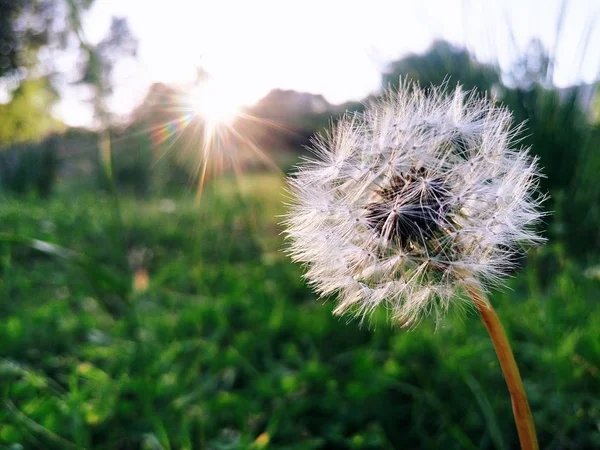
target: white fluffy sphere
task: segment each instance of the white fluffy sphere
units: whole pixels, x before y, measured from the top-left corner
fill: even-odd
[[[536,161],[525,149],[514,147],[510,112],[488,99],[457,89],[450,95],[442,89],[424,89],[405,83],[398,91],[390,92],[363,113],[344,116],[328,135],[318,138],[313,145],[317,159],[307,159],[289,180],[291,201],[284,221],[292,258],[307,265],[306,278],[321,296],[337,293],[339,302],[336,313],[350,312],[363,317],[380,305],[386,305],[403,325],[410,325],[429,313],[439,319],[450,304],[464,298],[458,294],[465,282],[497,282],[513,267],[517,253],[526,245],[543,241],[536,233],[535,225],[541,218],[540,204],[545,198],[536,194],[539,178]]]

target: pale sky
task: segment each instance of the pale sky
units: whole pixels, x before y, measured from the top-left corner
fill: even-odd
[[[506,68],[513,58],[525,49],[531,38],[539,37],[549,49],[554,48],[558,18],[562,0],[504,0],[500,1],[452,0],[405,1],[271,0],[97,0],[85,18],[84,27],[87,39],[96,43],[107,33],[112,16],[125,16],[139,42],[138,61],[121,63],[115,75],[117,89],[111,104],[116,113],[125,114],[141,101],[152,82],[189,83],[194,79],[197,67],[202,66],[213,78],[231,89],[230,95],[241,103],[252,103],[274,88],[294,89],[323,95],[332,103],[361,99],[380,87],[381,72],[387,63],[412,52],[422,52],[438,37],[472,50],[480,60],[497,61]],[[557,51],[554,83],[564,86],[580,81],[591,82],[600,75],[600,0],[570,0],[568,4]],[[65,98],[57,108],[56,114],[71,125],[90,125],[91,111],[83,93],[68,88]],[[66,72],[75,62],[65,55],[61,63]],[[583,44],[586,40],[588,45],[582,62]]]

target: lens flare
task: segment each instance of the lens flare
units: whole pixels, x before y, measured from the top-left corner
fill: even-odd
[[[227,86],[221,85],[211,80],[195,87],[189,93],[189,100],[194,112],[208,122],[216,124],[227,124],[232,122],[239,115],[241,106],[238,98]]]
[[[206,182],[226,173],[232,173],[237,178],[248,169],[261,167],[278,173],[280,169],[267,152],[254,142],[267,128],[278,128],[278,124],[253,115],[244,95],[243,86],[232,86],[219,80],[205,79],[193,86],[185,85],[177,87],[159,84],[153,86],[137,112],[137,130],[132,134],[142,136],[146,135],[151,141],[153,162],[156,163],[169,155],[173,162],[186,171],[190,179],[196,183],[197,200],[200,200]]]

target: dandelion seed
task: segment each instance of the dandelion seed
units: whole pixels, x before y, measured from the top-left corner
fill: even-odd
[[[305,161],[289,181],[293,200],[285,219],[291,257],[309,267],[305,277],[320,295],[338,294],[339,304],[335,311],[340,314],[349,312],[362,317],[384,304],[401,323],[410,326],[429,314],[439,319],[452,303],[464,301],[464,296],[457,295],[469,277],[488,284],[499,282],[516,263],[515,252],[525,246],[542,242],[534,227],[542,215],[539,207],[544,198],[535,194],[539,178],[536,159],[529,156],[527,150],[511,147],[516,132],[511,129],[511,113],[488,99],[457,89],[450,94],[438,87],[427,91],[406,83],[396,92],[391,92],[363,113],[345,116],[329,134],[316,140],[314,151],[319,158]]]

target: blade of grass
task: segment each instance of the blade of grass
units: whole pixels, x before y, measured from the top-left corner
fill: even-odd
[[[471,375],[463,373],[462,376],[466,384],[472,392],[483,414],[491,438],[498,450],[504,450],[507,448],[504,441],[496,416],[488,398],[482,388],[479,382]]]

